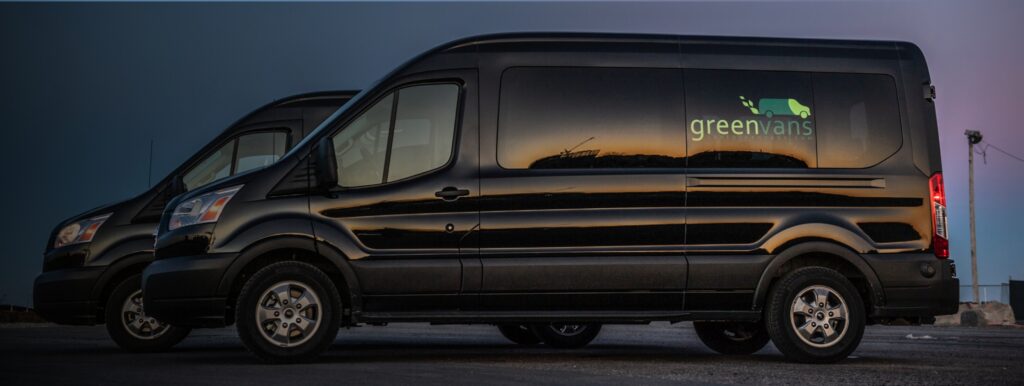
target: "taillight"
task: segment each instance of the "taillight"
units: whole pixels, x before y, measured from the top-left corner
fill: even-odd
[[[929,184],[933,230],[932,245],[934,253],[937,258],[945,259],[949,257],[949,249],[947,225],[946,200],[943,180],[941,172],[937,172],[930,177]]]

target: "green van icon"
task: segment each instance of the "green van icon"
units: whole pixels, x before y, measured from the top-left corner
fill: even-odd
[[[785,116],[798,116],[806,119],[811,115],[811,111],[809,107],[792,98],[763,98],[759,99],[755,108],[753,101],[747,100],[744,96],[740,96],[743,106],[747,107],[754,114],[759,115],[763,115],[770,118],[776,115]]]

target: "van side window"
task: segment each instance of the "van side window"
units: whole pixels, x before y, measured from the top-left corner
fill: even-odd
[[[183,177],[183,181],[187,190],[191,190],[226,177],[254,169],[267,166],[277,161],[287,151],[287,132],[281,131],[267,131],[246,134],[230,141],[209,155],[186,173]]]
[[[287,142],[287,134],[283,132],[267,132],[263,133],[257,133],[243,136],[238,139],[237,159],[234,174],[268,166],[276,162],[285,153]]]
[[[459,88],[454,83],[428,86],[410,87],[399,90],[396,117],[393,133],[393,141],[387,171],[386,181],[395,181],[441,167],[448,162],[452,154]]]
[[[817,129],[815,123],[818,112],[813,103],[811,75],[805,73],[785,72],[717,70],[686,70],[685,74],[688,154],[687,166],[725,168],[733,167],[802,168],[817,167],[816,144]]]
[[[338,165],[338,184],[343,187],[355,187],[379,184],[398,180],[436,169],[446,164],[452,155],[459,89],[456,84],[432,84],[406,87],[384,97],[332,138]],[[396,119],[392,122],[392,110]]]
[[[382,183],[393,101],[393,95],[388,95],[347,126],[332,139],[338,164],[338,180],[340,185],[346,187],[353,187],[377,184]]]
[[[820,130],[818,140],[819,168],[864,168],[878,163],[896,152],[902,144],[902,135],[895,82],[890,76],[874,74],[814,74],[814,93],[817,110],[817,124]]]
[[[677,69],[630,68],[557,68],[519,67],[505,70],[501,80],[497,159],[502,168],[514,169],[642,168],[659,167],[684,167],[686,139],[680,123],[683,116],[683,93],[681,72]]]

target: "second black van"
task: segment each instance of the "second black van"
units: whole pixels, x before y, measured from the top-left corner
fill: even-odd
[[[832,362],[846,357],[859,345],[865,325],[902,319],[921,324],[957,309],[958,285],[948,247],[946,208],[931,83],[922,53],[913,43],[885,42],[580,34],[517,34],[471,38],[444,45],[409,62],[360,95],[274,165],[254,173],[226,178],[173,199],[160,222],[155,261],[143,273],[146,310],[165,321],[186,326],[236,325],[243,343],[259,357],[271,361],[307,361],[331,345],[339,327],[368,322],[495,323],[514,342],[580,347],[596,337],[602,324],[692,320],[700,339],[712,349],[729,354],[754,353],[771,341],[786,357],[799,362]]]
[[[43,259],[43,271],[35,280],[33,296],[35,310],[47,320],[58,323],[86,325],[105,324],[110,335],[121,347],[133,351],[154,351],[168,348],[185,338],[189,331],[187,327],[175,327],[149,316],[143,308],[140,276],[144,267],[153,260],[154,230],[167,202],[175,196],[227,177],[255,170],[273,164],[294,144],[311,132],[333,112],[355,95],[356,91],[331,91],[297,95],[281,99],[259,108],[236,122],[162,180],[142,194],[127,200],[101,206],[61,222],[50,235]]]

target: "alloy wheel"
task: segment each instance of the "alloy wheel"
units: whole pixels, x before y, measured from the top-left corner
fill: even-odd
[[[792,303],[790,315],[791,326],[801,340],[808,345],[819,348],[831,347],[841,340],[847,331],[849,310],[843,297],[835,290],[827,286],[819,285],[812,285],[798,292]]]
[[[320,298],[308,285],[295,281],[284,281],[273,285],[262,294],[255,313],[256,322],[264,339],[273,344],[282,347],[292,347],[300,345],[312,337],[320,326],[320,311],[321,305]]]
[[[154,318],[145,314],[142,299],[142,289],[136,291],[130,296],[125,301],[122,305],[121,316],[121,321],[127,332],[137,339],[148,340],[157,338],[167,332],[170,326],[160,322]]]

